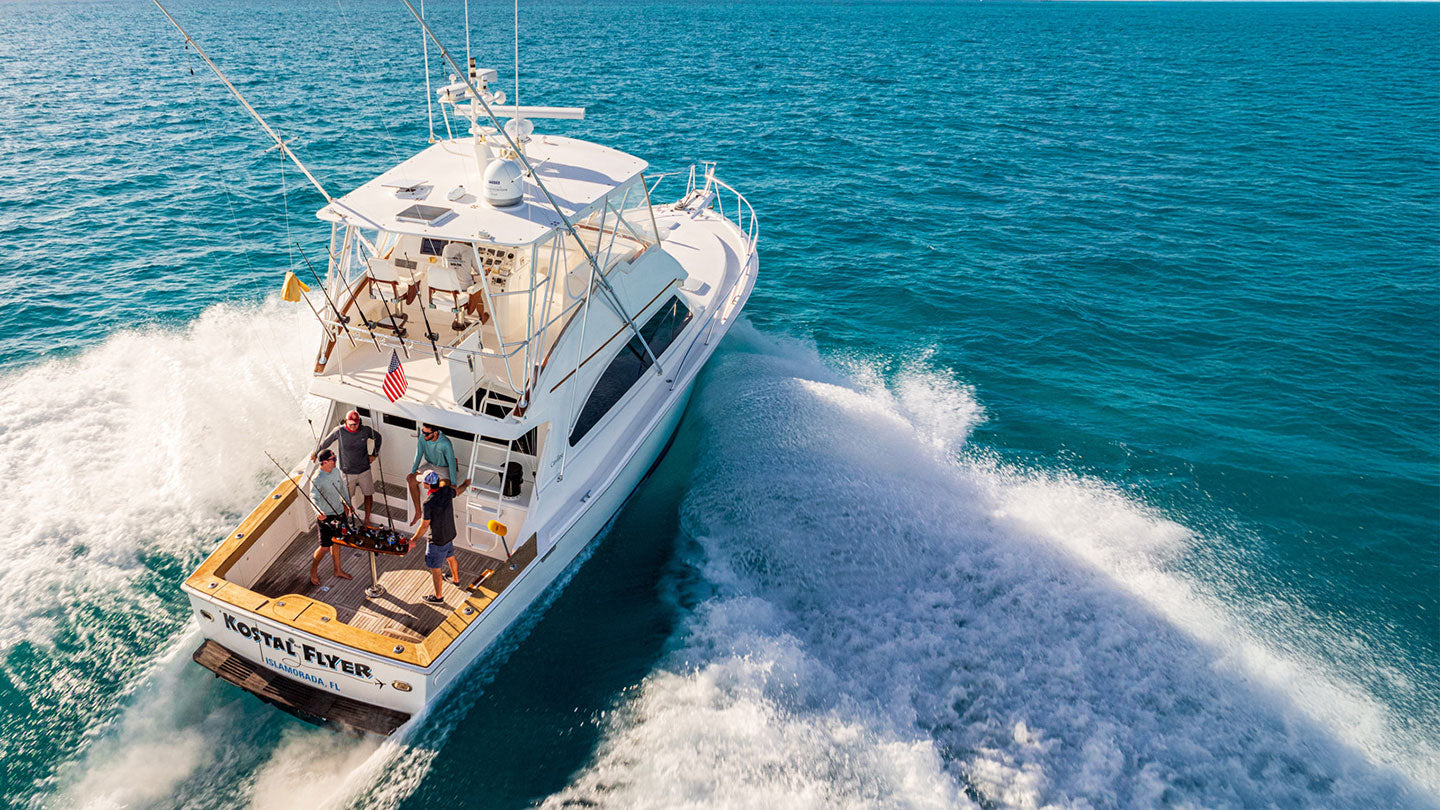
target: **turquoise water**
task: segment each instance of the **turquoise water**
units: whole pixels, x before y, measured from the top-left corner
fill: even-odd
[[[262,450],[292,456],[304,449],[309,315],[272,299],[296,241],[319,253],[318,197],[263,142],[153,8],[140,3],[0,2],[0,293],[0,457],[9,553],[0,570],[0,797],[16,806],[307,807],[329,798],[364,807],[517,806],[1436,806],[1440,784],[1440,115],[1440,6],[1355,4],[768,4],[544,3],[522,8],[522,94],[526,102],[587,106],[587,121],[542,124],[644,156],[662,172],[708,158],[752,201],[761,220],[762,277],[741,324],[709,367],[674,448],[549,608],[467,678],[414,742],[397,751],[312,730],[216,683],[187,661],[196,639],[175,585],[274,479]],[[172,7],[334,190],[346,190],[424,146],[427,131],[418,33],[401,4],[345,1],[301,7],[226,2]],[[472,49],[510,82],[510,6],[474,3]],[[445,38],[463,50],[460,4],[427,3]]]

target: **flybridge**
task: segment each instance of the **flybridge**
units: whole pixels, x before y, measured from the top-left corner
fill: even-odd
[[[523,174],[519,179],[522,198],[517,205],[501,207],[488,202],[483,195],[486,168],[501,163],[497,159],[482,164],[475,153],[496,147],[494,134],[438,142],[342,197],[318,211],[320,219],[364,228],[436,238],[516,246],[534,243],[563,225],[556,211],[540,193],[532,177]],[[524,146],[545,182],[553,187],[558,209],[572,222],[583,219],[611,194],[639,178],[648,165],[644,160],[603,146],[560,136],[530,136]]]
[[[533,118],[583,120],[585,108],[506,105],[506,93],[492,89],[499,75],[493,69],[479,69],[471,59],[466,82],[453,75],[450,84],[436,91],[448,132],[456,124],[468,122],[467,137],[442,140],[317,212],[320,219],[439,238],[476,240],[506,245],[526,245],[565,225],[563,219],[582,219],[602,198],[639,176],[648,167],[645,161],[600,145],[557,136],[534,136]],[[497,115],[509,116],[503,131],[481,123]],[[553,196],[540,187],[541,181],[556,186]],[[522,162],[530,164],[535,172],[523,171]]]

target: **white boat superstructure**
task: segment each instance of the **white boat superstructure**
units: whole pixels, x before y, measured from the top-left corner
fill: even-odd
[[[715,177],[713,164],[689,170],[678,202],[652,204],[657,177],[637,157],[578,139],[535,133],[530,118],[581,116],[570,108],[519,107],[501,132],[493,73],[470,66],[467,79],[439,89],[439,101],[471,126],[463,137],[442,139],[340,198],[331,198],[317,214],[332,225],[325,287],[309,296],[324,329],[310,391],[330,402],[326,433],[353,408],[384,439],[372,471],[377,482],[374,524],[408,530],[415,516],[407,487],[420,424],[437,426],[454,446],[458,479],[472,484],[455,502],[460,583],[444,583],[444,606],[421,601],[433,587],[421,547],[389,557],[346,548],[344,562],[354,579],[309,584],[309,562],[317,543],[315,510],[302,492],[308,459],[303,459],[183,584],[206,640],[194,658],[219,676],[314,722],[388,735],[420,713],[537,600],[604,527],[659,458],[676,429],[697,375],[749,297],[758,269],[756,221],[746,199]],[[407,383],[398,398],[384,384],[393,359],[399,360]]]

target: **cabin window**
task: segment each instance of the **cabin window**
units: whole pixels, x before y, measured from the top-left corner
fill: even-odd
[[[453,429],[444,426],[432,425],[442,434],[454,441],[472,442],[476,439],[474,434]]]
[[[367,408],[351,404],[344,403],[336,401],[334,413],[334,424],[343,423],[343,417],[351,410],[357,411],[363,420],[371,420],[372,416],[371,411]]]
[[[422,237],[421,241],[420,252],[422,255],[435,256],[441,256],[445,247],[448,243],[447,240]]]
[[[585,436],[642,377],[652,364],[639,338],[632,336],[601,375],[582,408],[569,437],[571,447]],[[676,296],[667,302],[645,322],[639,331],[655,356],[660,357],[679,335],[691,318],[690,309]]]
[[[406,430],[413,431],[417,429],[417,425],[415,421],[402,417],[386,413],[388,414],[383,414],[383,421],[387,424],[396,426]]]

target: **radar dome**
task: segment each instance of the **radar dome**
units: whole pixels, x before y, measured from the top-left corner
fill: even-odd
[[[505,159],[492,162],[486,167],[483,177],[484,197],[489,204],[496,207],[506,207],[518,204],[523,200],[523,172],[517,161]]]
[[[504,130],[511,138],[517,142],[524,142],[529,140],[529,136],[534,132],[534,123],[528,119],[522,118],[512,118],[505,123]]]

